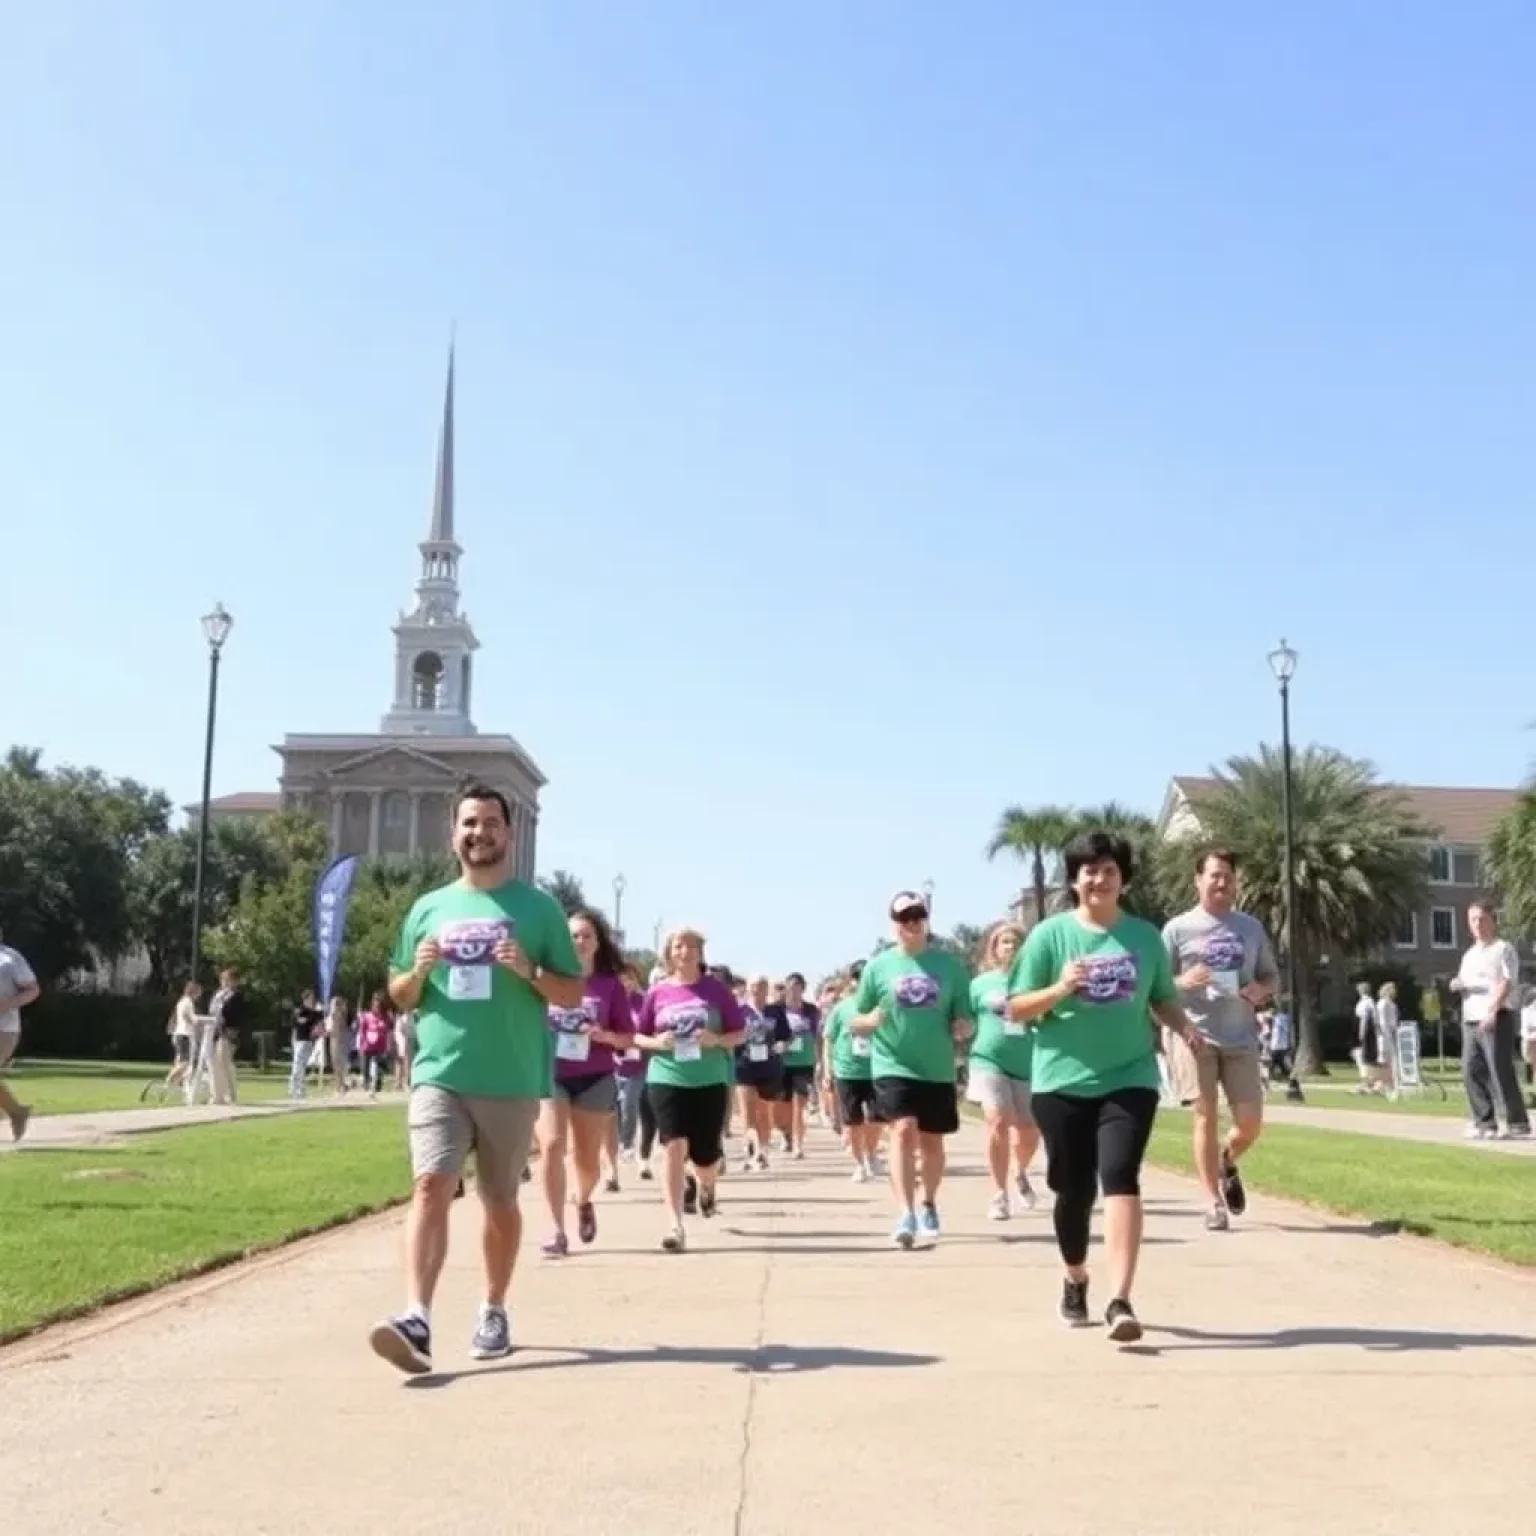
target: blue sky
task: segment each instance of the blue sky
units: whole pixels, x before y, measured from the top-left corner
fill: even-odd
[[[273,788],[285,731],[373,731],[390,698],[392,620],[409,599],[428,516],[446,337],[458,326],[459,514],[466,606],[479,630],[478,725],[515,733],[547,772],[539,863],[572,869],[601,897],[622,868],[630,933],[688,917],[736,967],[821,968],[873,943],[891,890],[933,878],[940,923],[992,917],[1020,878],[982,848],[1008,802],[1158,803],[1170,773],[1197,772],[1277,731],[1266,653],[1283,632],[1299,650],[1295,731],[1371,758],[1410,783],[1513,784],[1528,768],[1536,695],[1522,574],[1536,564],[1535,310],[1536,13],[1510,3],[1042,4],[1024,0],[569,3],[56,3],[12,10],[0,62],[8,237],[0,245],[0,506],[8,550],[0,627],[9,659],[3,737],[196,795],[206,661],[196,619],[218,598],[232,609],[214,790]]]

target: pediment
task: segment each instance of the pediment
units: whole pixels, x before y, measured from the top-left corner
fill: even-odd
[[[393,782],[421,786],[440,782],[445,787],[452,787],[462,776],[461,771],[450,764],[416,748],[391,744],[366,751],[346,759],[327,770],[325,777],[334,781],[376,784]]]

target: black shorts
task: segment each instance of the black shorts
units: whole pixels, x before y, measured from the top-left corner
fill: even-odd
[[[781,1102],[790,1102],[793,1098],[808,1099],[811,1095],[815,1077],[815,1068],[806,1066],[785,1066],[782,1070],[782,1077],[777,1096]]]
[[[174,1057],[174,1064],[179,1065],[190,1064],[192,1057],[192,1038],[187,1036],[173,1036],[172,1041]]]
[[[949,1135],[959,1130],[957,1091],[953,1083],[931,1082],[908,1078],[888,1076],[873,1079],[875,1119],[892,1124],[903,1119],[915,1120],[921,1133],[929,1135]]]
[[[729,1104],[729,1087],[724,1084],[684,1087],[649,1082],[647,1088],[660,1142],[686,1141],[688,1159],[697,1167],[711,1167],[722,1158],[724,1123]]]
[[[1031,1106],[1047,1152],[1047,1183],[1054,1192],[1074,1191],[1082,1196],[1100,1187],[1105,1196],[1134,1196],[1140,1194],[1139,1173],[1160,1102],[1157,1089],[1130,1087],[1092,1098],[1050,1092],[1033,1094]]]
[[[771,1100],[779,1098],[782,1086],[782,1067],[775,1060],[767,1063],[738,1062],[735,1069],[737,1086],[754,1090],[764,1098]]]
[[[837,1079],[835,1084],[839,1109],[844,1125],[857,1126],[875,1122],[879,1119],[874,1082],[870,1078],[860,1079]]]

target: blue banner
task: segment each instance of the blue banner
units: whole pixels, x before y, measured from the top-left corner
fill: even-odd
[[[316,884],[314,903],[314,923],[320,1002],[323,1007],[330,1001],[344,936],[347,913],[354,880],[360,860],[356,855],[338,858],[322,874]]]

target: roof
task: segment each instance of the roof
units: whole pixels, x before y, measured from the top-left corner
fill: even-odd
[[[210,798],[209,809],[213,812],[239,812],[252,813],[281,811],[282,805],[282,794],[275,792],[238,792]],[[195,816],[200,813],[200,805],[193,804],[183,807],[187,814]]]
[[[1413,813],[1436,831],[1446,843],[1481,847],[1488,839],[1497,821],[1517,805],[1521,790],[1506,788],[1444,787],[1384,784],[1381,789],[1399,794]],[[1180,776],[1172,779],[1171,789],[1196,807],[1201,797],[1216,792],[1220,781],[1210,776]]]

